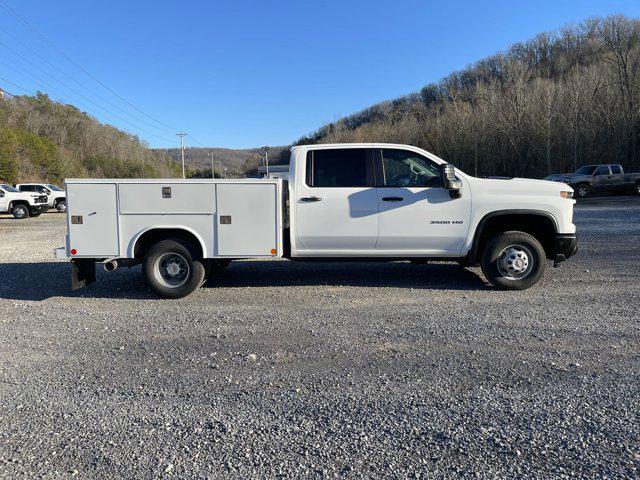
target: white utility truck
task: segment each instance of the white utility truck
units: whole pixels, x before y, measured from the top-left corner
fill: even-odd
[[[12,186],[5,184],[0,184],[0,213],[11,213],[17,219],[24,219],[30,216],[37,217],[48,210],[47,197],[46,195],[27,193],[29,192],[22,192]]]
[[[525,289],[537,283],[549,259],[556,265],[577,252],[577,242],[573,220],[573,189],[562,183],[524,179],[485,179],[469,176],[436,156],[413,146],[389,144],[324,144],[292,147],[288,179],[147,179],[70,179],[66,181],[68,233],[65,246],[56,249],[56,257],[72,259],[72,288],[79,288],[95,280],[95,263],[102,263],[108,272],[120,265],[141,264],[150,287],[162,297],[182,298],[201,286],[211,272],[222,270],[232,259],[265,259],[282,257],[297,261],[378,260],[453,260],[469,266],[480,264],[485,277],[498,288]]]

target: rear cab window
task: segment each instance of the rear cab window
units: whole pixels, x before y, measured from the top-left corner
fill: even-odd
[[[371,149],[361,148],[347,148],[326,149],[312,150],[307,152],[306,165],[306,183],[308,187],[323,188],[342,188],[369,187],[374,185],[374,180]]]
[[[620,166],[618,165],[611,165],[611,173],[615,175],[616,174],[622,174],[622,170]]]

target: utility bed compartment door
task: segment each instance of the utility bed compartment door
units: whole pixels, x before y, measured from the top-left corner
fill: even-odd
[[[69,229],[69,248],[77,250],[75,257],[89,256],[94,257],[113,257],[119,255],[116,195],[116,185],[96,183],[90,184],[73,184],[67,184],[67,198]]]
[[[281,254],[278,250],[278,191],[277,184],[264,184],[250,183],[224,184],[217,184],[217,205],[218,209],[216,221],[218,256],[240,257],[251,256],[275,256],[271,249],[276,249],[277,254]]]
[[[214,183],[168,183],[123,183],[119,185],[120,214],[212,214],[215,210],[215,200],[214,195],[215,187]]]

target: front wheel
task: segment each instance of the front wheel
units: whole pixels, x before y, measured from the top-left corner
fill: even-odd
[[[589,186],[585,184],[581,184],[576,187],[576,196],[579,198],[584,198],[588,196],[590,192],[590,188]]]
[[[25,205],[19,204],[12,207],[11,212],[15,219],[24,219],[29,217],[30,215],[29,208]]]
[[[143,263],[143,269],[146,279],[153,291],[163,298],[183,298],[202,286],[205,279],[206,271],[202,261],[195,259],[191,247],[177,240],[164,240],[152,246],[146,254]]]
[[[634,185],[633,191],[635,195],[640,195],[640,181]]]
[[[62,213],[66,212],[66,201],[64,200],[60,201],[58,201],[55,206],[56,210],[60,213]]]
[[[487,280],[497,287],[512,290],[523,290],[529,288],[538,282],[546,268],[546,254],[540,242],[534,237],[526,233],[517,231],[510,231],[498,234],[489,240],[483,253],[481,265],[483,273]]]

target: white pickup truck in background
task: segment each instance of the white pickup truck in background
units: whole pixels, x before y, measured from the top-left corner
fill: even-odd
[[[63,213],[66,211],[66,192],[55,185],[51,184],[33,183],[25,183],[21,184],[17,184],[15,187],[22,192],[36,193],[47,196],[47,201],[49,208],[55,208],[58,212]]]
[[[288,179],[190,180],[74,179],[66,180],[68,233],[65,246],[56,249],[56,258],[71,258],[73,289],[95,281],[95,264],[100,261],[109,272],[118,266],[142,263],[144,273],[153,291],[166,298],[182,298],[201,286],[211,271],[221,269],[234,259],[283,257],[294,260],[452,260],[468,265],[480,264],[485,277],[497,287],[522,290],[535,284],[542,275],[548,260],[558,263],[573,255],[577,249],[573,212],[572,188],[560,183],[525,179],[483,179],[471,177],[434,155],[415,147],[391,144],[329,144],[292,147]]]
[[[0,184],[0,213],[11,213],[17,219],[24,219],[30,216],[36,217],[48,210],[47,197],[46,195],[25,192],[21,192],[17,189],[7,184]]]

